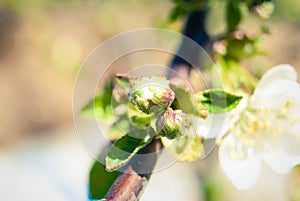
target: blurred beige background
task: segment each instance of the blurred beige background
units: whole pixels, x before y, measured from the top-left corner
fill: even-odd
[[[93,49],[102,42],[117,34],[134,29],[151,27],[164,28],[180,32],[182,22],[168,23],[167,17],[172,5],[169,0],[127,0],[121,1],[99,0],[55,0],[51,1],[43,0],[1,0],[0,5],[0,167],[1,177],[2,182],[0,186],[7,194],[0,192],[0,197],[9,199],[9,194],[13,192],[14,181],[19,177],[34,181],[34,186],[44,186],[38,192],[42,195],[48,195],[52,192],[62,191],[47,200],[83,200],[86,194],[85,185],[87,172],[91,159],[81,146],[74,129],[72,117],[72,93],[77,72],[84,60]],[[264,22],[270,25],[272,34],[264,41],[263,48],[270,53],[267,58],[257,58],[244,62],[249,69],[258,71],[280,63],[291,63],[300,73],[300,0],[277,0],[277,7],[274,17]],[[222,12],[214,12],[210,14],[208,28],[210,33],[215,36],[222,32],[224,28],[222,24]],[[259,19],[255,17],[248,17],[244,25],[253,35],[257,30],[252,29]],[[244,199],[237,199],[241,195],[233,190],[233,199],[240,200],[253,200],[250,192],[243,193]],[[155,183],[151,189],[146,191],[150,197],[161,193]],[[183,184],[194,177],[185,169],[177,169],[176,165],[175,173],[187,171]],[[216,0],[213,11],[222,10],[220,1]],[[293,178],[292,184],[299,184],[299,172],[291,173],[298,176]],[[293,192],[293,200],[300,197],[292,187],[286,187]],[[162,57],[159,62],[167,64],[169,57]],[[71,162],[65,165],[63,156],[70,157]],[[289,195],[283,195],[284,199],[277,197],[280,201],[289,199]],[[200,198],[191,194],[191,200],[196,200]],[[276,189],[287,185],[280,183]],[[30,200],[38,200],[39,196],[34,197]],[[153,178],[154,182],[160,183],[158,179]],[[76,166],[73,172],[68,169]],[[259,200],[271,200],[267,197]],[[287,179],[279,177],[279,181]]]

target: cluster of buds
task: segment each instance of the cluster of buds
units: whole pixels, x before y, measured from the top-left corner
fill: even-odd
[[[159,109],[164,109],[164,112],[160,115],[156,121],[156,129],[158,134],[169,139],[174,139],[183,135],[187,129],[189,125],[189,117],[183,111],[178,109],[174,110],[170,107],[175,98],[175,93],[169,86],[169,81],[163,77],[154,76],[152,77],[143,77],[136,79],[132,87],[129,92],[129,98],[130,102],[134,104],[140,110],[147,114],[154,112],[159,111]]]
[[[158,132],[161,136],[167,137],[169,139],[173,139],[182,136],[185,132],[189,125],[189,119],[187,115],[180,110],[173,110],[170,108],[162,114],[158,119],[156,123],[156,127]]]
[[[142,77],[138,79],[137,79],[133,86],[129,92],[129,100],[135,105],[143,112],[148,114],[155,110],[155,108],[168,108],[172,103],[175,97],[175,93],[170,89],[169,85],[169,81],[162,77]]]

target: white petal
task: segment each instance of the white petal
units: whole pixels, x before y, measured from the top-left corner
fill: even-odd
[[[206,138],[221,138],[235,122],[237,120],[235,120],[233,115],[229,113],[224,114],[224,113],[220,114],[210,114],[205,120],[203,119],[197,118],[196,123],[197,127],[196,129],[198,136]]]
[[[294,83],[297,79],[297,74],[294,68],[288,64],[282,64],[272,68],[265,73],[259,82],[257,86],[254,94],[261,94],[260,91],[263,90],[264,90],[264,88],[276,80],[287,80],[294,81]]]
[[[278,150],[272,153],[267,153],[261,154],[262,159],[275,171],[281,174],[285,174],[290,171],[292,167],[300,163],[300,157],[298,156],[292,156],[281,150]]]
[[[289,133],[285,133],[277,138],[278,139],[280,143],[277,145],[277,149],[283,150],[285,152],[290,155],[295,156],[299,156],[300,158],[300,139],[299,134],[297,135]]]
[[[277,109],[283,109],[287,102],[288,101],[296,103],[298,105],[300,105],[300,86],[297,82],[286,80],[278,80],[274,81],[270,84],[264,87],[259,90],[259,93],[255,93],[251,98],[251,106],[255,108],[256,107],[261,107]]]
[[[236,108],[230,112],[217,114],[209,114],[209,116],[205,119],[197,118],[193,119],[194,121],[193,125],[196,125],[196,130],[199,137],[210,138],[220,138],[224,136],[230,128],[231,127],[238,121],[240,112],[248,106],[248,97],[244,97],[240,102]]]
[[[245,189],[249,188],[254,185],[259,175],[260,171],[261,163],[259,158],[252,153],[250,152],[249,151],[246,157],[242,159],[234,159],[230,156],[230,152],[229,143],[232,138],[229,138],[232,136],[227,136],[224,140],[221,145],[219,151],[219,159],[222,167],[225,173],[228,177],[238,189]]]

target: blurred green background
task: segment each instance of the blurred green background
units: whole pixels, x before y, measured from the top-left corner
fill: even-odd
[[[165,28],[176,31],[181,31],[182,21],[172,23],[168,22],[168,16],[173,4],[167,0],[46,0],[1,0],[0,5],[0,148],[10,147],[37,136],[64,135],[66,132],[55,132],[58,130],[73,127],[72,116],[72,92],[77,73],[84,60],[95,47],[107,39],[117,34],[134,29],[151,27],[160,28]],[[247,67],[258,70],[267,68],[280,63],[291,63],[299,72],[300,66],[300,0],[278,0],[274,16],[263,23],[271,26],[271,33],[264,42],[263,47],[269,54],[267,58],[257,58],[244,62]],[[209,17],[207,27],[212,36],[216,36],[224,30],[223,17],[223,1],[216,0],[212,2],[212,7]],[[243,26],[251,34],[255,34],[260,29],[256,25],[262,21],[256,17],[248,16]],[[292,187],[288,187],[292,192],[292,200],[300,200],[299,192]],[[299,172],[293,172],[295,176],[291,185],[299,185]],[[217,192],[212,194],[211,200],[218,200]],[[169,58],[160,58],[167,64]],[[208,181],[207,188],[210,189]]]

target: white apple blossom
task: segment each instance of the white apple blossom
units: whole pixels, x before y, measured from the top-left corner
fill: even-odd
[[[222,131],[217,134],[213,129],[206,131],[200,126],[198,130],[198,134],[207,137],[219,137],[216,142],[220,143],[219,154],[219,161],[225,173],[238,189],[246,189],[251,187],[256,181],[260,173],[261,161],[264,161],[275,171],[282,174],[286,173],[295,165],[300,163],[300,86],[297,82],[297,72],[289,65],[285,64],[274,67],[265,73],[259,82],[253,94],[250,98],[245,97],[238,108],[224,116],[225,124]],[[205,121],[209,124],[216,125],[213,119],[219,119],[214,115]],[[225,132],[228,135],[224,136]]]

